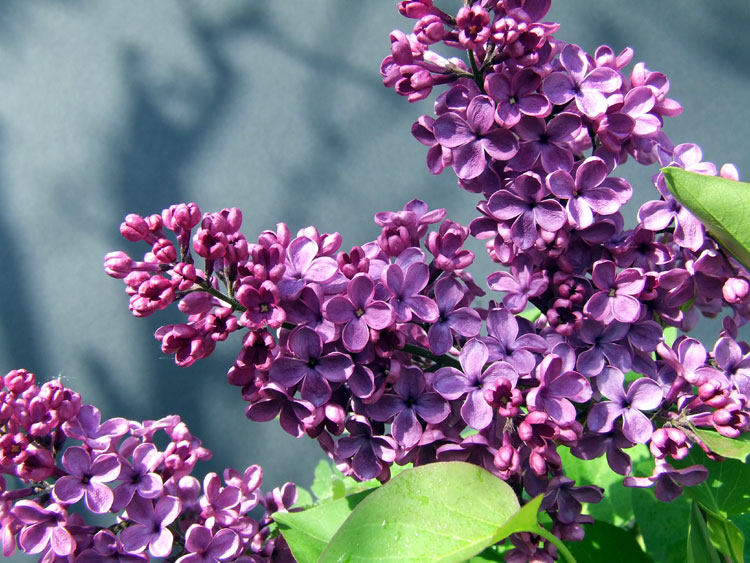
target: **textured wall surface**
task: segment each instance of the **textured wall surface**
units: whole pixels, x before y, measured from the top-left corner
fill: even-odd
[[[307,487],[319,449],[311,440],[294,440],[275,425],[247,422],[238,390],[226,384],[225,374],[238,350],[238,342],[222,345],[210,359],[182,370],[160,352],[152,331],[178,318],[167,313],[140,320],[129,316],[123,285],[102,273],[102,257],[112,249],[135,249],[119,237],[118,225],[126,213],[151,214],[175,202],[196,201],[205,212],[238,205],[244,212],[244,232],[249,238],[283,220],[294,230],[313,223],[322,231],[341,231],[346,249],[377,236],[371,218],[378,210],[399,209],[415,196],[435,207],[446,207],[452,219],[467,223],[474,215],[475,197],[458,189],[450,171],[433,178],[424,166],[425,148],[410,137],[410,125],[421,113],[431,113],[430,101],[412,105],[382,86],[378,66],[388,51],[388,33],[395,27],[409,31],[413,23],[398,16],[393,0],[201,1],[4,0],[0,22],[0,262],[4,270],[0,312],[0,365],[3,371],[24,366],[45,380],[59,375],[108,417],[152,418],[176,412],[216,455],[203,471],[264,463],[266,488],[292,479]],[[666,72],[671,80],[671,96],[683,104],[685,112],[666,127],[675,142],[699,142],[708,161],[737,163],[749,177],[747,93],[750,89],[750,4],[745,0],[712,3],[678,0],[587,1],[557,0],[547,19],[562,22],[558,37],[591,51],[604,42],[618,51],[629,44],[650,69]],[[632,175],[637,204],[650,198],[650,168]],[[490,270],[482,254],[476,278],[483,279]]]

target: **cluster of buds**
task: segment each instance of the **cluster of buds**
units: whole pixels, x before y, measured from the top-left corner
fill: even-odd
[[[80,395],[63,386],[57,379],[37,386],[34,375],[24,370],[13,370],[0,379],[0,521],[3,557],[11,557],[17,549],[27,554],[38,554],[43,563],[66,561],[84,563],[148,561],[150,556],[185,563],[204,561],[254,563],[275,560],[289,549],[275,530],[270,514],[290,509],[297,499],[297,489],[291,482],[266,494],[261,491],[262,469],[254,464],[241,473],[231,467],[223,472],[223,479],[215,473],[206,474],[202,484],[192,475],[197,461],[210,459],[211,454],[175,415],[141,422],[117,418],[102,421],[100,411],[92,405],[82,404]],[[167,443],[161,450],[157,443]]]

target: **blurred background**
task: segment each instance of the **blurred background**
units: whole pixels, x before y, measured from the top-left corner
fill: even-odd
[[[109,417],[155,419],[176,412],[215,455],[198,473],[263,464],[265,491],[292,479],[307,488],[321,451],[313,440],[288,437],[275,422],[259,424],[247,421],[238,389],[228,385],[224,375],[240,348],[237,341],[220,346],[211,358],[183,370],[161,352],[152,334],[157,327],[180,319],[167,311],[142,320],[130,316],[122,283],[103,274],[103,255],[122,248],[139,257],[146,248],[129,244],[119,236],[118,226],[127,213],[152,214],[176,202],[196,201],[204,212],[237,205],[244,213],[243,231],[250,240],[282,220],[295,230],[314,223],[320,231],[341,231],[344,251],[378,235],[371,217],[380,210],[397,210],[414,197],[448,210],[448,217],[467,224],[475,214],[476,197],[457,188],[451,171],[434,178],[424,164],[426,149],[411,137],[410,127],[420,114],[431,114],[431,100],[413,105],[382,86],[378,65],[389,52],[388,33],[395,27],[409,32],[414,22],[400,17],[394,1],[323,0],[292,2],[248,0],[177,1],[3,0],[0,22],[0,262],[5,272],[0,311],[0,364],[3,372],[23,366],[45,380],[59,376]],[[726,0],[720,3],[673,1],[557,0],[546,19],[563,24],[557,36],[593,52],[599,44],[635,48],[635,59],[670,76],[672,96],[684,106],[684,114],[666,125],[674,143],[698,142],[707,161],[736,163],[749,178],[747,101],[750,85],[750,2]],[[656,170],[627,167],[623,173],[637,189],[626,215],[631,223],[639,205],[653,195],[649,178]],[[491,270],[479,244],[476,277],[481,283]],[[458,1],[436,3],[454,14]]]

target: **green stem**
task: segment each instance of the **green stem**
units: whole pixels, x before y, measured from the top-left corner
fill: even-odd
[[[541,536],[555,545],[555,546],[564,556],[569,563],[577,563],[575,558],[562,541],[553,534],[540,525],[539,527],[531,532]]]
[[[405,344],[404,350],[414,355],[428,359],[429,359],[440,365],[453,367],[461,370],[461,364],[455,359],[447,355],[438,356],[425,349],[415,345]]]

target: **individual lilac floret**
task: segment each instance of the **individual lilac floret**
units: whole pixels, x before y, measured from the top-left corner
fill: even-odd
[[[565,46],[560,56],[560,63],[566,72],[555,72],[547,77],[543,86],[544,93],[553,104],[560,105],[565,104],[574,98],[578,109],[589,118],[594,119],[604,114],[607,110],[608,104],[606,95],[615,91],[622,85],[622,79],[619,73],[610,68],[602,67],[592,69],[585,52],[578,45],[570,44]]]
[[[334,352],[324,355],[322,339],[317,332],[306,326],[302,326],[292,332],[289,336],[288,347],[294,357],[279,357],[270,368],[270,376],[272,380],[288,388],[292,387],[302,380],[301,395],[303,400],[309,401],[316,406],[320,406],[326,403],[331,397],[331,388],[329,382],[339,383],[344,381],[350,377],[354,368],[351,358],[347,355],[338,352]]]
[[[596,377],[597,386],[602,395],[610,400],[595,404],[590,410],[587,423],[590,430],[596,432],[605,433],[610,431],[616,419],[622,416],[623,422],[623,433],[628,440],[637,444],[646,444],[653,433],[653,425],[649,418],[640,411],[648,411],[656,409],[661,403],[663,395],[660,385],[654,380],[644,377],[634,380],[628,387],[627,392],[623,390],[624,380],[624,374],[618,369],[608,366]]]
[[[53,502],[45,508],[33,501],[27,500],[18,500],[13,507],[12,513],[23,526],[18,537],[18,543],[22,550],[30,555],[42,552],[50,546],[53,554],[62,557],[68,556],[74,552],[76,547],[76,542],[71,533],[66,527],[68,523],[68,514],[64,507]]]
[[[139,563],[148,561],[147,554],[135,554],[127,552],[115,535],[107,528],[96,533],[93,538],[93,544],[91,548],[83,551],[76,560],[76,563]]]
[[[62,457],[62,463],[69,474],[58,479],[53,489],[54,497],[60,502],[66,504],[73,504],[85,496],[86,507],[94,513],[100,514],[108,511],[112,505],[114,498],[113,493],[105,483],[113,481],[119,476],[121,464],[119,458],[116,454],[105,454],[93,457],[82,447],[74,446],[66,449]]]
[[[555,232],[561,229],[566,223],[566,217],[564,209],[558,201],[553,199],[544,199],[547,194],[547,190],[538,175],[532,172],[526,172],[515,179],[512,185],[512,190],[500,190],[494,193],[488,201],[487,208],[494,217],[500,220],[513,220],[510,231],[514,244],[524,251],[531,248],[537,240],[538,234],[538,227],[550,232]]]
[[[428,297],[420,294],[429,281],[429,267],[422,262],[415,262],[408,266],[405,274],[399,264],[391,264],[384,269],[381,275],[381,280],[393,297],[389,301],[394,310],[397,322],[408,322],[412,320],[413,313],[421,320],[427,322],[433,322],[438,318],[439,312],[438,308],[434,301]]]
[[[652,477],[626,477],[623,481],[623,486],[645,488],[655,485],[654,492],[655,497],[664,502],[670,502],[682,495],[683,487],[698,485],[708,477],[708,471],[705,467],[698,465],[677,469],[665,462],[657,460]]]
[[[481,319],[478,313],[471,308],[458,306],[465,298],[464,290],[458,281],[454,278],[442,278],[435,284],[435,297],[439,311],[439,317],[428,331],[428,340],[431,351],[437,355],[445,354],[453,345],[453,333],[469,338],[477,335],[481,327]]]
[[[646,279],[642,271],[636,268],[627,268],[617,274],[615,264],[608,260],[600,260],[594,264],[592,276],[593,283],[600,291],[594,293],[584,307],[584,312],[596,320],[606,323],[616,320],[625,323],[633,323],[637,321],[641,312],[641,303],[637,297],[645,288]]]
[[[173,545],[173,537],[168,527],[178,516],[181,510],[181,503],[179,499],[173,496],[165,496],[159,499],[155,506],[151,500],[143,499],[136,494],[127,509],[127,517],[136,523],[123,530],[120,537],[124,547],[130,552],[140,552],[148,546],[150,554],[155,557],[166,557],[171,553]]]
[[[113,510],[120,510],[130,503],[135,493],[144,498],[152,499],[160,496],[163,489],[163,481],[159,474],[153,472],[163,460],[163,456],[152,443],[143,443],[134,448],[132,455],[132,464],[123,458],[118,480],[123,482],[114,489],[114,497]]]
[[[514,135],[508,131],[494,126],[494,104],[488,96],[481,95],[473,98],[466,109],[466,119],[457,113],[451,112],[442,115],[435,121],[434,128],[435,137],[442,146],[452,149],[452,163],[457,176],[464,181],[480,176],[487,166],[485,154],[499,161],[507,161],[515,155],[518,149],[518,144]]]
[[[286,389],[275,383],[271,382],[262,387],[258,396],[246,409],[246,416],[251,420],[258,422],[267,422],[279,416],[279,423],[286,432],[298,438],[304,435],[308,424],[314,419],[315,406],[308,401],[291,398]]]
[[[567,201],[566,207],[570,220],[580,229],[584,229],[594,224],[594,213],[606,216],[617,212],[629,199],[632,193],[632,189],[626,181],[620,178],[608,178],[608,169],[604,161],[598,157],[589,157],[579,165],[575,172],[575,178],[565,170],[557,170],[547,176],[547,184],[551,192],[556,196]]]
[[[576,347],[587,349],[579,351],[576,363],[576,369],[585,375],[591,377],[598,375],[602,370],[607,362],[624,372],[628,371],[632,364],[632,357],[631,353],[625,344],[625,338],[630,327],[624,323],[614,322],[608,325],[588,319],[584,319],[580,332],[572,336],[572,341]]]
[[[366,274],[357,274],[349,283],[347,287],[347,296],[337,295],[327,302],[323,308],[323,312],[327,319],[337,324],[344,324],[342,338],[345,348],[351,352],[361,352],[370,340],[369,327],[378,330],[385,329],[393,323],[395,316],[393,309],[385,302],[374,299],[375,287],[373,280]]]
[[[67,437],[80,440],[94,450],[107,450],[112,440],[126,434],[128,430],[128,422],[123,418],[115,418],[106,420],[103,424],[100,424],[101,416],[99,409],[92,405],[83,405],[76,418],[64,423],[62,429]]]
[[[506,362],[493,362],[485,371],[484,367],[489,356],[487,347],[481,340],[473,339],[466,343],[460,353],[459,359],[463,372],[451,367],[445,367],[438,370],[434,377],[434,389],[447,400],[455,400],[467,395],[461,407],[461,416],[468,425],[477,430],[485,429],[493,420],[493,409],[487,402],[484,395],[484,389],[494,389],[494,382],[502,377],[514,383],[518,380],[518,375],[511,365]]]
[[[547,344],[544,338],[534,333],[527,333],[519,335],[519,326],[516,318],[509,310],[502,308],[494,308],[489,311],[487,318],[487,328],[488,336],[484,341],[487,345],[490,356],[490,361],[503,360],[511,364],[520,375],[527,375],[533,371],[536,366],[537,361],[534,353],[542,353],[547,349]]]
[[[548,99],[537,91],[541,83],[541,77],[533,70],[527,68],[515,74],[510,78],[503,74],[497,73],[489,74],[485,80],[485,88],[487,92],[497,103],[495,114],[495,121],[504,128],[511,128],[520,121],[522,114],[540,118],[545,117],[551,113],[551,105]]]
[[[592,395],[592,389],[587,379],[579,373],[574,371],[564,371],[565,365],[561,356],[547,355],[538,367],[538,378],[540,385],[530,390],[526,398],[527,404],[536,410],[546,412],[556,422],[562,425],[567,425],[575,421],[577,411],[571,401],[580,403],[588,401]]]
[[[310,282],[323,283],[330,281],[339,270],[336,261],[327,255],[318,257],[319,247],[317,243],[309,238],[304,236],[293,239],[287,249],[286,269],[283,277],[277,284],[282,299],[293,300],[297,298],[306,284]]]
[[[520,140],[519,150],[516,156],[509,162],[509,169],[521,172],[532,169],[539,158],[545,172],[550,173],[556,170],[570,171],[573,166],[574,158],[571,147],[581,129],[581,120],[579,116],[568,112],[563,112],[553,118],[548,122],[541,118],[523,116],[514,129]]]
[[[507,292],[503,299],[503,304],[511,313],[520,313],[526,308],[529,299],[541,295],[548,287],[549,281],[544,273],[533,268],[530,259],[522,254],[512,262],[511,272],[500,271],[490,274],[486,281],[493,290]]]
[[[193,524],[188,528],[185,538],[185,548],[189,553],[177,559],[177,563],[213,563],[219,561],[225,561],[233,557],[237,552],[240,546],[239,538],[233,530],[227,528],[219,529],[215,534],[208,528],[199,524]]]
[[[347,421],[345,426],[350,435],[341,438],[335,443],[335,455],[343,459],[351,459],[351,469],[360,480],[365,481],[379,476],[385,467],[389,466],[395,460],[397,444],[390,436],[379,436],[373,435],[372,426],[367,418],[357,415],[352,415]]]
[[[427,390],[424,375],[418,367],[403,367],[398,379],[393,384],[393,389],[396,394],[384,394],[377,402],[367,406],[367,412],[374,420],[385,422],[394,417],[391,428],[391,433],[402,446],[409,449],[418,443],[422,435],[423,429],[418,417],[430,424],[438,424],[447,418],[450,413],[450,408],[447,402],[437,393]]]

